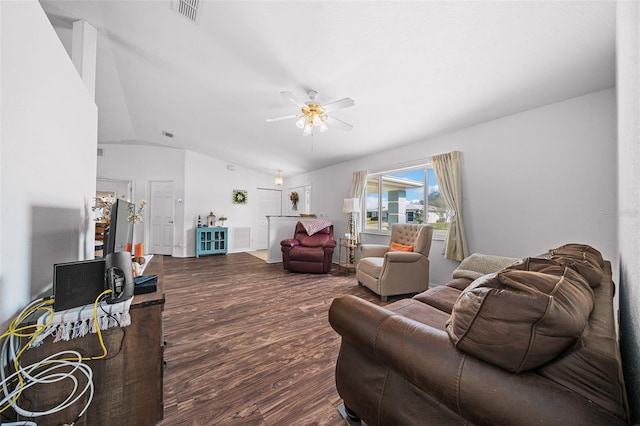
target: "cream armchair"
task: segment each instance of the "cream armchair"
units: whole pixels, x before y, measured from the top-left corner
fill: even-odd
[[[390,246],[367,244],[361,245],[361,257],[356,269],[356,277],[359,283],[367,287],[380,296],[382,301],[386,301],[388,296],[421,292],[428,289],[429,279],[429,254],[433,232],[433,227],[429,225],[399,224],[393,224],[391,230]],[[391,243],[414,247],[412,252],[400,251],[389,251]]]

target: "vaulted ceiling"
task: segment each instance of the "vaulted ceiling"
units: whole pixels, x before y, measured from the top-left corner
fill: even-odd
[[[368,154],[427,139],[451,131],[615,85],[615,1],[355,1],[203,1],[195,23],[174,11],[177,0],[91,1],[41,0],[42,5],[68,51],[71,45],[71,22],[82,18],[98,29],[96,88],[100,143],[139,144],[184,148],[231,163],[274,174],[280,168],[287,177]],[[304,137],[293,119],[267,123],[264,119],[298,113],[298,108],[279,93],[286,90],[306,101],[309,88],[318,91],[320,104],[349,96],[356,106],[334,112],[333,116],[354,126],[350,133],[331,126],[327,132]]]

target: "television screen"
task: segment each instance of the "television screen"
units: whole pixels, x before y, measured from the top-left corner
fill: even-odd
[[[131,251],[132,247],[134,224],[128,219],[135,207],[134,204],[122,199],[117,199],[112,206],[111,212],[110,223],[106,238],[106,242],[104,250],[104,257],[108,254],[123,251]]]

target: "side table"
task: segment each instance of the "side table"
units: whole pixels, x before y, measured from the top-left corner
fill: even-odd
[[[357,244],[355,240],[347,238],[341,237],[339,240],[339,260],[338,267],[339,273],[341,268],[344,268],[346,277],[351,269],[355,272],[355,251]]]

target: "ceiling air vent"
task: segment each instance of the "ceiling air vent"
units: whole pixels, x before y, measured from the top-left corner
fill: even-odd
[[[174,0],[174,10],[188,19],[194,22],[198,22],[198,13],[200,9],[203,0]]]

